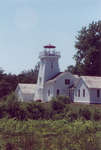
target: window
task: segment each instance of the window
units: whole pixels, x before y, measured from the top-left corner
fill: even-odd
[[[41,85],[42,78],[40,76],[39,81]]]
[[[50,88],[48,91],[48,96],[50,96]]]
[[[83,89],[83,97],[85,97],[85,89]]]
[[[67,84],[65,85],[70,84],[70,80],[69,79],[65,79],[65,84]]]
[[[57,89],[57,94],[56,92],[57,96],[60,94],[60,90],[58,89]]]
[[[80,97],[80,88],[78,91],[78,97]]]
[[[75,95],[77,98],[77,91],[75,91]]]
[[[100,91],[101,90],[97,89],[97,97],[100,97]]]
[[[53,70],[53,62],[51,62],[51,70]]]

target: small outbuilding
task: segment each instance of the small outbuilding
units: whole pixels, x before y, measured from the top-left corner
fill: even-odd
[[[74,90],[74,102],[87,103],[91,103],[100,104],[101,102],[101,77],[91,76],[81,76]]]
[[[15,92],[17,97],[19,101],[24,102],[22,101],[27,102],[35,100],[34,99],[35,92],[36,84],[25,84],[19,83],[17,87]]]

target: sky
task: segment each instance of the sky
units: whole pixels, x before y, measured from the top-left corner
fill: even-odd
[[[57,51],[60,51],[61,55],[61,58],[59,62],[61,71],[63,71],[70,65],[74,65],[75,61],[73,59],[73,55],[77,52],[74,46],[76,41],[76,37],[83,26],[88,26],[92,21],[96,21],[101,20],[101,0],[0,0],[0,67],[8,73],[18,74],[25,70],[33,69],[39,60],[38,56],[40,51],[43,51],[43,46],[50,43],[56,46]]]

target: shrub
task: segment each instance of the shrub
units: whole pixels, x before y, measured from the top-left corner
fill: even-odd
[[[55,98],[65,104],[70,104],[72,101],[71,102],[70,97],[66,96],[58,96]]]
[[[32,102],[34,103],[29,103],[29,105],[27,107],[28,117],[31,119],[37,119],[35,120],[40,119],[44,118],[45,110],[44,105],[43,107],[42,103],[37,102],[39,103],[35,102]]]
[[[64,113],[58,113],[60,114],[57,113],[52,116],[52,120],[59,120],[64,119],[65,115]]]
[[[100,120],[101,118],[101,112],[97,110],[95,110],[93,115],[93,119],[96,121]]]
[[[87,120],[90,120],[91,118],[91,113],[88,108],[84,107],[82,110],[80,107],[79,113],[80,117],[82,117]]]
[[[57,100],[52,100],[51,105],[51,106],[54,112],[55,111],[59,113],[63,112],[63,110],[65,106],[65,104],[63,102],[56,99]]]
[[[78,114],[75,112],[69,111],[65,116],[65,118],[69,121],[73,121],[77,119],[78,118]]]

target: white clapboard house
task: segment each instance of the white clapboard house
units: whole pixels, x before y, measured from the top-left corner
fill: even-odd
[[[97,104],[101,103],[101,77],[91,76],[81,76],[74,90],[74,102],[89,103],[97,103],[95,104],[99,103]]]

